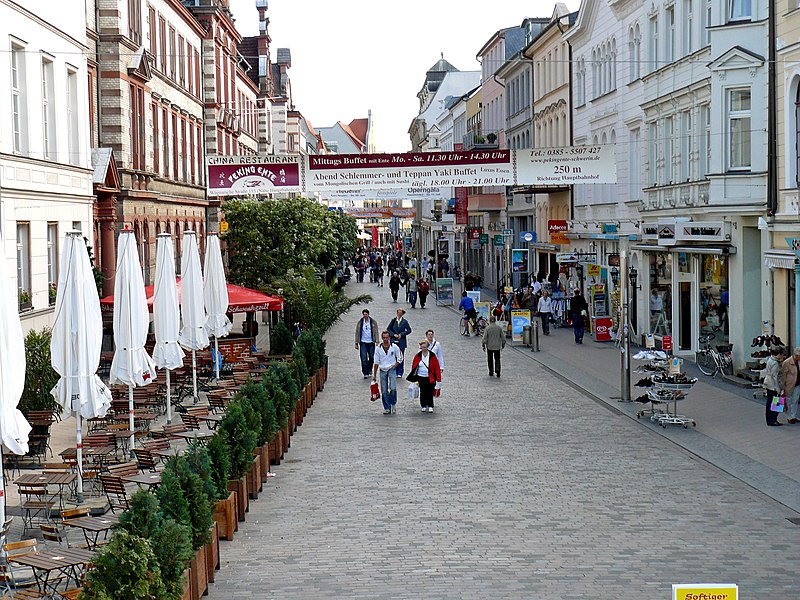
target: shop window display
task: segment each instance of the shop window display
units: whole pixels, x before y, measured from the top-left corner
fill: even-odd
[[[729,339],[728,309],[729,305],[728,272],[727,256],[721,255],[707,255],[702,257],[700,279],[700,328],[702,333],[714,333],[717,343],[727,343]]]
[[[672,311],[672,255],[667,253],[649,254],[649,272],[650,294],[648,301],[650,320],[649,331],[655,335],[671,335],[671,326],[670,322]]]

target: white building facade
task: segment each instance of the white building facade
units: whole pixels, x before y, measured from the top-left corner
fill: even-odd
[[[0,111],[7,116],[0,133],[0,220],[5,255],[14,281],[3,283],[16,287],[24,329],[36,329],[52,324],[60,244],[68,230],[79,229],[91,240],[93,203],[87,62],[86,55],[88,50],[84,0],[65,0],[59,4],[56,20],[49,4],[28,0],[0,4],[0,34],[6,50],[0,63],[0,79],[9,85],[0,96]]]

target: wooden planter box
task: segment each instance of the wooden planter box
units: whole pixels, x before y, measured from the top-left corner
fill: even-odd
[[[269,471],[270,466],[269,451],[269,444],[263,445],[265,446],[257,447],[254,453],[258,455],[260,459],[261,479],[262,483],[265,483],[267,480],[267,474]]]
[[[228,485],[228,490],[236,492],[237,506],[237,516],[239,521],[245,521],[245,514],[249,509],[249,503],[247,489],[246,478],[243,477],[235,480],[229,480]]]
[[[304,412],[307,413],[312,404],[311,395],[311,385],[307,382],[303,389]]]
[[[262,486],[260,467],[260,456],[255,456],[254,454],[251,466],[246,475],[247,493],[251,499],[257,499],[260,490]]]
[[[215,580],[215,571],[220,569],[220,554],[218,528],[216,521],[210,528],[211,536],[211,541],[204,546],[206,565],[207,578],[209,583],[213,583]]]
[[[191,594],[192,600],[199,600],[206,592],[208,588],[208,579],[206,565],[205,547],[202,547],[195,552],[195,554],[190,564],[191,590]]]
[[[283,448],[283,452],[282,456],[287,452],[290,446],[290,436],[288,426],[286,428],[282,429],[281,432]]]
[[[293,435],[296,430],[295,409],[292,409],[288,416],[288,431],[290,435]]]
[[[318,391],[321,391],[324,387],[324,379],[322,371],[322,368],[319,368],[315,375],[317,381],[317,385]]]
[[[311,377],[310,380],[312,388],[312,398],[316,398],[317,394],[317,386],[316,377]]]
[[[273,439],[269,443],[269,452],[270,464],[275,465],[279,465],[283,454],[282,449],[281,431],[277,431]]]
[[[238,528],[238,513],[237,504],[238,506],[237,493],[231,490],[227,499],[218,500],[215,505],[215,509],[213,517],[217,527],[218,537],[230,541],[234,539],[234,533]]]
[[[191,567],[190,569],[185,570],[183,575],[184,581],[184,590],[181,600],[192,600],[191,572]]]

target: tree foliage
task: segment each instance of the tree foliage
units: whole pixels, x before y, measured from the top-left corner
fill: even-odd
[[[233,199],[224,204],[225,217],[230,226],[228,232],[222,236],[230,251],[230,276],[231,282],[253,288],[262,289],[291,270],[298,270],[308,266],[323,271],[355,249],[357,229],[355,219],[338,211],[329,211],[316,201],[301,198],[288,200],[273,200]]]
[[[334,284],[327,285],[317,277],[313,268],[306,268],[298,273],[290,272],[284,277],[275,280],[273,287],[281,290],[281,294],[288,304],[291,311],[307,329],[315,328],[324,333],[338,321],[352,306],[372,301],[372,297],[367,294],[350,298],[342,291],[336,291]]]
[[[61,407],[54,399],[50,392],[59,380],[59,376],[52,366],[51,361],[51,348],[52,332],[48,327],[39,331],[31,330],[27,334],[24,340],[26,359],[25,385],[18,407],[26,415],[31,411],[60,411]]]

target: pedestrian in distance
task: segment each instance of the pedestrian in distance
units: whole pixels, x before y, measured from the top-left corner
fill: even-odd
[[[418,291],[418,286],[417,281],[413,272],[409,276],[407,284],[408,301],[410,304],[412,309],[416,308],[417,297]]]
[[[487,354],[487,359],[489,374],[490,377],[494,375],[499,379],[501,375],[501,362],[500,355],[501,351],[505,346],[505,336],[501,327],[497,324],[495,316],[491,315],[489,324],[484,331],[482,342],[482,348]]]
[[[437,358],[439,363],[440,373],[443,375],[445,364],[443,356],[443,351],[441,343],[435,339],[434,334],[434,330],[428,329],[426,332],[426,338],[428,341],[429,346],[429,351],[435,354]]]
[[[800,398],[800,385],[798,385],[798,376],[800,376],[800,347],[795,347],[792,356],[783,361],[781,368],[781,389],[786,398],[786,415],[790,424],[797,424],[799,414],[798,407],[798,401]]]
[[[420,398],[421,412],[426,413],[434,413],[434,392],[437,386],[441,384],[441,370],[436,355],[429,350],[429,344],[427,339],[423,339],[419,344],[419,351],[415,356],[412,362],[412,367],[407,380],[417,382],[420,388]]]
[[[380,374],[380,381],[381,393],[384,410],[383,414],[388,415],[396,412],[397,394],[396,390],[397,368],[403,363],[403,355],[397,345],[391,342],[389,332],[384,330],[381,334],[381,344],[375,349],[373,371],[373,382],[378,381],[378,374]]]
[[[465,312],[465,316],[469,318],[470,328],[473,332],[477,318],[477,313],[474,307],[474,302],[471,297],[469,297],[466,291],[462,291],[462,298],[458,307],[459,311],[463,310]],[[469,330],[466,335],[469,335]]]
[[[402,353],[405,353],[407,346],[407,337],[412,331],[410,324],[404,316],[406,311],[399,307],[396,312],[396,317],[389,323],[387,330],[391,337],[392,342],[398,346]],[[403,363],[402,360],[397,368],[397,377],[403,376]]]
[[[392,298],[395,303],[397,302],[399,289],[401,284],[401,281],[397,271],[393,271],[389,280],[389,285]]]
[[[588,305],[585,299],[581,293],[580,289],[575,289],[573,297],[570,302],[570,317],[572,320],[575,342],[577,344],[582,344],[584,333],[584,319],[588,314]]]
[[[763,386],[766,391],[766,405],[765,410],[766,424],[769,426],[779,426],[783,424],[778,421],[778,413],[771,410],[772,400],[777,397],[781,389],[781,364],[785,359],[785,349],[781,346],[776,346],[771,349],[769,358],[767,359]]]
[[[427,278],[421,278],[417,284],[418,292],[418,296],[420,304],[421,309],[424,309],[429,293],[430,287]]]
[[[384,269],[381,263],[376,266],[376,282],[378,287],[384,287]]]
[[[364,379],[368,379],[372,372],[374,357],[376,343],[378,339],[378,328],[377,323],[374,319],[370,317],[369,310],[365,309],[362,312],[362,317],[356,325],[355,334],[355,349],[360,351],[360,357],[362,373]]]
[[[541,298],[539,300],[537,309],[540,316],[543,334],[547,337],[550,333],[549,327],[552,311],[552,303],[549,294],[546,290],[543,290]]]

